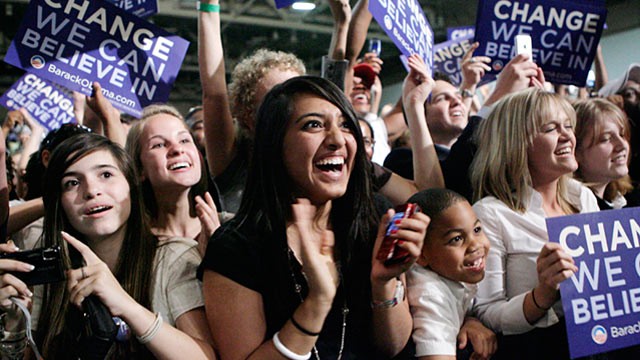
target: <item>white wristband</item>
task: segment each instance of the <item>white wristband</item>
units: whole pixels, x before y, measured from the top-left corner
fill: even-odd
[[[307,354],[301,355],[295,353],[286,347],[280,340],[278,336],[279,332],[276,332],[273,337],[273,342],[275,347],[280,354],[287,358],[291,360],[308,360],[311,356],[311,350]]]

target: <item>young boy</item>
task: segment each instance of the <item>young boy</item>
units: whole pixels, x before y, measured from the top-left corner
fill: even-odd
[[[483,279],[486,259],[490,244],[482,230],[481,224],[470,205],[464,197],[452,191],[444,189],[429,189],[413,195],[408,202],[418,204],[424,213],[431,218],[420,257],[407,273],[408,291],[408,298],[414,323],[413,338],[416,345],[416,357],[422,360],[449,359],[456,359],[456,339],[460,340],[460,348],[465,348],[468,337],[474,347],[474,358],[489,358],[496,348],[495,335],[474,318],[466,318],[473,306],[477,283]]]

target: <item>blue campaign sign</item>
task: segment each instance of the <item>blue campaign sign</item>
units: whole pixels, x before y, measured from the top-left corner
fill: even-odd
[[[300,0],[275,0],[276,8],[279,9],[292,5],[294,3]]]
[[[70,91],[30,73],[26,73],[4,93],[0,99],[0,104],[11,110],[16,110],[23,108],[35,119],[42,125],[49,130],[57,129],[63,124],[72,122],[76,122],[74,113],[73,100],[72,95]]]
[[[560,243],[566,252],[572,256],[579,271],[568,280],[561,283],[560,288],[565,317],[571,357],[575,358],[640,344],[640,207],[552,218],[546,220],[550,241]]]
[[[158,11],[158,5],[157,0],[107,0],[107,1],[128,12],[142,18],[146,18],[157,13]]]
[[[475,26],[463,26],[459,27],[448,27],[447,30],[447,39],[450,40],[455,40],[459,38],[464,38],[469,37],[473,38],[475,35]]]
[[[446,74],[450,79],[452,84],[456,86],[460,85],[462,81],[461,62],[464,55],[471,46],[473,38],[473,35],[466,35],[455,40],[451,40],[434,45],[434,62],[433,64],[434,70]]]
[[[434,35],[430,25],[424,13],[418,0],[371,0],[369,4],[369,10],[374,18],[392,40],[402,54],[408,57],[413,54],[419,54],[424,60],[427,65],[427,71],[432,75]]]
[[[479,42],[480,46],[476,51],[476,55],[485,55],[493,59],[490,73],[497,74],[515,54],[514,37],[519,34],[530,34],[532,39],[533,59],[543,70],[546,80],[555,83],[585,86],[588,74],[595,56],[606,18],[607,12],[603,1],[595,0],[584,1],[580,0],[480,0],[477,13],[475,41]]]
[[[32,0],[4,59],[8,63],[72,90],[91,96],[92,82],[97,81],[102,85],[102,92],[117,108],[136,117],[140,116],[143,107],[153,103],[166,102],[188,47],[187,41],[160,28],[105,1],[85,0]]]
[[[434,45],[434,56],[433,69],[448,76],[452,84],[456,86],[460,86],[462,82],[462,59],[473,43],[473,34]],[[491,74],[483,77],[479,84],[476,86],[481,86],[493,81],[497,78]]]

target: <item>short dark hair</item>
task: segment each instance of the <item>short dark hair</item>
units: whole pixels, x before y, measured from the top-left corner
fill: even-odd
[[[450,76],[445,73],[437,71],[433,73],[433,80],[435,81],[439,80],[441,81],[445,81],[449,83],[452,83]]]
[[[430,226],[437,221],[441,213],[456,203],[462,201],[467,201],[466,198],[454,191],[448,189],[438,188],[434,188],[421,191],[410,197],[408,201],[410,203],[415,203],[419,205],[423,213],[427,215],[431,220]]]

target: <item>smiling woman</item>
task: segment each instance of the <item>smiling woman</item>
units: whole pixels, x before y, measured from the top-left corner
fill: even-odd
[[[631,204],[623,196],[633,189],[628,173],[630,146],[629,142],[630,138],[628,119],[622,110],[606,99],[587,99],[574,104],[578,120],[576,128],[577,145],[576,152],[579,167],[575,174],[577,178],[584,182],[594,193],[598,199],[598,203],[601,209],[619,208],[625,206],[637,206],[630,196]]]
[[[290,122],[287,127],[283,144],[284,163],[295,186],[294,196],[309,198],[313,204],[322,204],[345,193],[350,175],[353,168],[357,146],[354,134],[353,124],[349,123],[339,108],[323,98],[309,94],[301,94],[296,96]]]
[[[192,136],[178,111],[169,105],[153,105],[144,109],[142,119],[133,126],[128,134],[126,146],[128,153],[133,159],[141,177],[144,205],[151,220],[152,230],[155,235],[165,240],[174,237],[198,239],[202,253],[210,235],[219,224],[216,209],[212,199],[206,191],[206,174],[202,158]],[[214,224],[212,228],[203,228],[198,215],[209,214],[208,221]]]
[[[199,258],[195,242],[177,241],[161,243],[151,234],[143,212],[137,174],[130,159],[121,147],[102,136],[92,133],[73,136],[60,144],[52,154],[44,180],[48,184],[44,193],[45,214],[43,242],[45,246],[61,246],[64,264],[68,267],[66,282],[49,284],[43,288],[36,288],[33,308],[34,328],[38,329],[38,344],[46,358],[88,358],[92,356],[111,359],[142,358],[215,358],[205,321],[200,286],[194,275]],[[105,347],[92,346],[94,339],[84,331],[87,298],[103,303],[115,323],[126,323],[116,341],[104,341]]]
[[[411,254],[405,263],[386,266],[372,255],[380,243],[391,212],[384,219],[376,239],[376,225],[364,145],[355,113],[344,94],[332,83],[325,79],[304,76],[294,78],[274,87],[267,95],[258,112],[251,166],[241,206],[237,216],[214,234],[202,265],[205,302],[209,324],[222,359],[307,358],[314,354],[315,358],[350,359],[373,359],[391,357],[403,349],[411,334],[411,320],[408,305],[401,295],[405,272],[418,256],[428,221],[424,214],[417,214],[400,222],[396,237],[404,241],[401,246]]]
[[[477,201],[473,207],[491,244],[486,263],[486,277],[479,284],[477,300],[480,319],[497,333],[502,333],[498,346],[498,357],[509,359],[564,359],[569,357],[562,308],[559,298],[559,284],[570,277],[577,269],[571,257],[556,243],[549,243],[544,218],[571,214],[598,211],[596,200],[591,191],[569,176],[578,167],[574,154],[576,140],[573,131],[576,113],[565,99],[539,89],[534,88],[510,95],[501,100],[478,130],[478,150],[473,161],[470,173]]]

